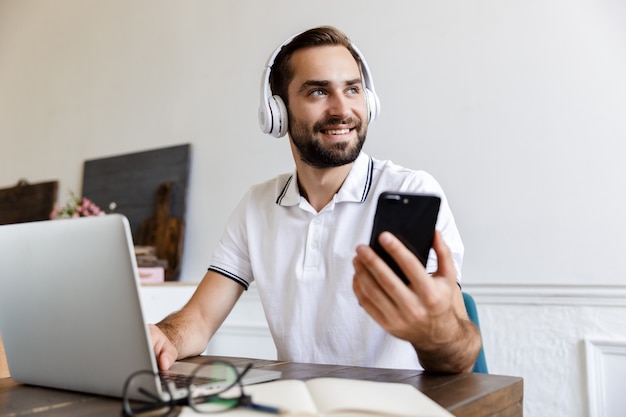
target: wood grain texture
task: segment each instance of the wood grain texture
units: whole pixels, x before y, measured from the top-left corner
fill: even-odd
[[[21,179],[16,186],[0,189],[0,224],[20,223],[33,221],[48,220],[56,202],[58,189],[58,181],[53,181],[31,184]]]
[[[172,182],[165,182],[159,186],[156,195],[156,203],[154,215],[141,223],[135,243],[139,245],[152,246],[156,247],[156,254],[157,258],[167,260],[168,264],[165,270],[165,280],[168,281],[175,279],[178,275],[180,270],[180,264],[182,257],[182,247],[184,232],[184,223],[181,218],[170,216],[170,209],[172,193]]]
[[[10,376],[10,374],[4,348],[1,335],[0,336],[0,379],[2,378],[6,378]]]

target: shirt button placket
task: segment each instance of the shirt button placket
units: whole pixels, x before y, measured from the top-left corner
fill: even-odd
[[[305,256],[305,268],[318,268],[321,258],[321,253],[323,226],[323,221],[319,215],[311,220],[308,227],[307,244]]]

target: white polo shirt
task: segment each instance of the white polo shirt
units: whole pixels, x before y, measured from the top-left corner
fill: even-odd
[[[437,225],[452,252],[458,272],[462,263],[463,245],[443,191],[435,179],[424,171],[413,171],[386,161],[380,161],[361,153],[341,188],[328,205],[318,212],[300,195],[295,174],[284,174],[264,183],[253,186],[243,198],[229,220],[212,260],[210,268],[236,281],[246,288],[255,280],[279,359],[301,362],[391,368],[422,369],[411,343],[395,338],[386,332],[360,307],[352,289],[353,261],[356,245],[369,242],[378,196],[382,191],[415,192],[439,195],[442,199]],[[436,258],[433,250],[426,267],[431,272],[436,270]]]

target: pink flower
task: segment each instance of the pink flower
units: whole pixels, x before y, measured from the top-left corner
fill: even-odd
[[[50,214],[50,219],[73,218],[93,216],[107,214],[99,208],[100,207],[86,197],[78,198],[71,192],[71,198],[64,207],[60,206],[54,209]]]

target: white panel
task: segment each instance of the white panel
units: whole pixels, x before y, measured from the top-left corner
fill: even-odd
[[[156,285],[150,284],[145,284],[140,287],[140,296],[142,303],[142,308],[144,316],[144,320],[149,323],[155,323],[161,320],[168,315],[182,308],[192,295],[197,285],[195,284],[184,284],[177,283],[173,284],[160,284]]]
[[[250,328],[251,327],[232,325],[223,325],[208,345],[205,354],[242,357],[275,360],[277,356],[276,349],[272,337],[268,330],[256,327]]]
[[[623,391],[626,386],[626,339],[614,340],[587,338],[585,342],[587,365],[587,381],[589,412],[589,417],[622,417],[626,409],[626,396]]]

